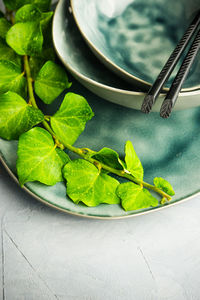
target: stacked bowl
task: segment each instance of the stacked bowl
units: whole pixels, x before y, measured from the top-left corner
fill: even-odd
[[[175,3],[171,0],[167,2],[163,0],[152,1],[136,0],[127,0],[123,1],[109,0],[80,0],[60,0],[55,13],[53,28],[53,37],[56,50],[63,63],[76,79],[81,82],[84,86],[102,98],[124,106],[136,109],[140,109],[143,100],[146,93],[157,76],[185,30],[193,18],[199,7],[200,1],[194,0],[189,3],[183,0]],[[199,106],[200,88],[200,59],[197,57],[184,84],[179,96],[175,109],[180,110],[192,107]],[[166,84],[153,110],[158,111],[164,98],[165,93],[168,89],[177,71],[179,64]]]

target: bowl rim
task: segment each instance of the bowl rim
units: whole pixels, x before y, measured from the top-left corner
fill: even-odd
[[[56,24],[57,12],[62,4],[63,4],[65,0],[60,0],[57,5],[55,11],[53,18],[52,26],[53,40],[53,44],[57,54],[62,63],[64,64],[71,73],[76,75],[76,76],[89,84],[90,84],[99,88],[102,88],[110,92],[121,93],[125,95],[136,96],[145,96],[146,92],[142,92],[127,90],[114,87],[98,82],[97,81],[86,76],[76,70],[65,60],[64,60],[59,51],[56,44],[54,30],[55,32]],[[200,88],[192,91],[183,91],[183,90],[179,93],[179,97],[185,97],[197,95],[200,95]],[[159,95],[164,97],[165,93],[162,93]]]
[[[86,35],[82,29],[76,16],[74,6],[75,8],[74,3],[76,0],[70,0],[70,4],[72,11],[73,16],[80,33],[89,46],[99,59],[99,58],[103,61],[106,66],[110,66],[109,69],[112,69],[117,74],[116,70],[119,72],[118,75],[119,76],[123,74],[123,78],[127,80],[132,80],[132,83],[137,83],[141,86],[138,87],[149,88],[153,85],[151,83],[140,78],[135,75],[131,74],[116,64],[110,59],[105,56],[93,43]],[[195,91],[200,88],[200,82],[199,84],[190,88],[182,88],[182,92],[190,92]],[[169,88],[164,88],[165,92],[169,90]]]

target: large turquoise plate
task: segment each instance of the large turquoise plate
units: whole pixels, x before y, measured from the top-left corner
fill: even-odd
[[[117,151],[122,155],[125,141],[131,140],[144,166],[145,181],[152,182],[155,176],[162,176],[171,182],[176,192],[172,202],[167,205],[169,206],[175,203],[179,203],[184,199],[188,199],[193,195],[199,193],[200,187],[200,132],[199,128],[200,120],[200,108],[191,109],[183,111],[174,112],[170,118],[166,120],[160,118],[159,114],[153,113],[149,115],[145,115],[138,111],[132,110],[106,101],[90,92],[78,83],[76,80],[72,79],[73,84],[70,90],[84,96],[88,101],[95,113],[95,117],[88,123],[85,131],[79,138],[75,145],[82,147],[86,146],[94,150],[98,150],[105,146],[110,147]],[[96,218],[123,218],[154,211],[167,206],[162,206],[136,211],[125,212],[119,205],[107,205],[103,204],[94,208],[89,208],[83,205],[76,205],[65,195],[66,191],[64,182],[59,183],[51,187],[36,182],[26,184],[25,190],[29,192],[35,197],[46,204],[63,211],[77,215]],[[17,141],[11,141],[0,140],[1,159],[13,176],[15,176],[15,170],[17,145]],[[54,112],[59,105],[61,97],[55,103],[49,106],[44,105],[43,109],[47,115]]]

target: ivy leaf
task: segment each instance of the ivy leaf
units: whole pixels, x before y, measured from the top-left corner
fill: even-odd
[[[4,3],[6,7],[10,10],[16,10],[23,6],[23,5],[30,4],[34,4],[40,9],[43,11],[49,10],[50,6],[51,0],[3,0]]]
[[[27,0],[3,0],[4,3],[7,9],[12,10],[16,10],[25,4],[26,4]]]
[[[46,48],[48,49],[43,49],[41,53],[38,55],[33,57],[32,55],[29,60],[29,64],[31,69],[31,74],[34,80],[36,78],[40,70],[47,60],[48,62],[49,58],[51,61],[55,61],[55,53],[53,49],[51,48]]]
[[[40,22],[42,29],[47,27],[53,15],[53,12],[48,12],[44,13],[36,6],[31,4],[27,4],[20,8],[16,13],[15,18],[15,22],[17,23],[21,23],[32,22],[32,20]]]
[[[39,8],[34,5],[30,4],[27,4],[18,9],[18,11],[16,13],[15,18],[15,22],[17,23],[22,22],[20,23],[35,21],[40,21],[42,17],[42,13]]]
[[[0,95],[0,136],[5,139],[9,140],[14,139],[18,139],[19,135],[25,132],[30,129],[35,125],[43,121],[44,117],[43,113],[38,109],[32,107],[26,103],[26,101],[17,94],[9,91],[7,93]]]
[[[156,177],[155,179],[154,177],[154,185],[158,188],[162,190],[169,195],[171,195],[171,196],[175,195],[175,193],[173,189],[173,188],[169,182],[164,179],[160,177]]]
[[[106,148],[106,147],[102,149],[94,155],[92,157],[100,162],[113,168],[123,170],[123,166],[120,159],[119,160],[119,156],[117,152],[109,148]]]
[[[144,173],[142,165],[135,151],[131,142],[129,141],[127,141],[125,147],[125,160],[127,168],[128,171],[136,178],[143,180],[143,175]]]
[[[50,120],[52,128],[59,140],[65,143],[69,144],[73,144],[81,133],[82,133],[85,127],[87,121],[91,119],[94,115],[90,107],[85,98],[81,96],[74,93],[67,93],[58,111],[52,116]]]
[[[37,7],[43,11],[46,11],[50,9],[51,0],[31,0],[31,3],[36,5]]]
[[[21,57],[15,53],[13,49],[10,48],[2,38],[0,38],[0,56],[1,60],[7,60],[18,65],[21,69]]]
[[[40,22],[44,38],[43,48],[53,48],[52,30],[52,20],[53,12],[46,12],[48,13],[43,13],[42,20]],[[49,59],[50,61],[50,56]]]
[[[21,74],[21,70],[20,66],[19,66],[14,63],[10,61],[0,60],[0,93],[4,93],[8,91],[12,91],[17,93],[25,97],[26,95],[26,80],[22,72]]]
[[[36,22],[40,23],[43,36],[44,36],[43,41],[43,48],[46,48],[51,47],[52,49],[52,33],[51,35],[52,29],[51,31],[52,23],[52,19],[53,13],[52,11],[48,12],[43,12],[36,6],[31,4],[27,4],[20,8],[17,12],[15,18],[16,23],[22,23],[31,22],[33,19],[35,23]],[[52,58],[50,57],[47,59],[49,60]]]
[[[43,41],[43,37],[41,29],[41,26],[39,22],[27,22],[25,23],[18,23],[12,26],[8,32],[6,36],[6,41],[11,48],[14,49],[17,54],[22,55],[26,55],[33,56],[41,52],[42,50]]]
[[[56,149],[53,139],[49,133],[44,129],[39,127],[35,127],[20,136],[19,141],[18,148],[17,171],[19,179],[20,184],[22,185],[26,182],[31,181],[39,181],[47,185],[53,185],[58,182],[63,180],[62,173],[62,169],[65,164],[69,161],[69,157],[66,153],[62,152],[62,156],[60,150],[61,149]]]
[[[126,210],[124,211],[136,210],[144,208],[147,208],[151,206],[154,207],[158,205],[158,200],[152,196],[148,190],[143,188],[142,187],[131,182],[127,182],[125,183],[121,183],[118,187],[116,191],[116,193],[121,200],[122,207]]]
[[[0,37],[4,39],[5,39],[6,35],[8,31],[12,25],[4,18],[0,18]]]
[[[119,162],[123,168],[123,170],[127,170],[127,167],[125,162],[119,158]]]
[[[66,152],[60,149],[61,148],[56,148],[56,150],[57,154],[61,157],[60,158],[63,162],[63,166],[69,162],[71,161],[70,157],[65,153]],[[62,176],[62,181],[63,179],[63,174]]]
[[[102,203],[115,204],[119,203],[119,199],[115,193],[116,189],[119,184],[117,180],[104,173],[101,173],[94,165],[87,161],[80,159],[69,162],[63,169],[64,178],[67,180],[67,192],[68,196],[72,199],[74,203],[79,204],[77,203],[82,202],[88,206],[96,206]]]
[[[127,182],[125,183],[121,183],[118,187],[116,191],[116,193],[121,200],[122,207],[126,210],[133,210],[138,208],[133,208],[138,205],[136,200],[138,195],[139,195],[143,188],[139,185],[137,185],[131,182]],[[135,204],[136,202],[136,206]]]
[[[32,78],[35,79],[37,76],[40,70],[44,64],[46,60],[37,56],[33,57],[32,55],[29,60],[29,64],[31,71]]]
[[[69,83],[67,75],[64,69],[58,65],[51,61],[47,61],[42,68],[36,78],[35,83],[35,90],[36,94],[42,99],[44,103],[49,104],[53,102],[65,89],[70,87],[72,83]]]
[[[45,12],[47,13],[42,13],[41,20],[41,26],[43,31],[47,30],[48,27],[51,23],[52,18],[53,14],[53,12]]]

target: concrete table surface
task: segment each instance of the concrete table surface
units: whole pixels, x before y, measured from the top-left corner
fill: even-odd
[[[40,203],[22,190],[7,173],[0,163],[0,215],[1,223],[0,246],[0,299],[13,300],[52,300],[56,299],[77,300],[194,300],[200,299],[200,196],[195,197],[191,200],[163,210],[146,215],[125,219],[108,221],[87,219],[72,216],[52,209]],[[3,2],[0,0],[0,8]]]
[[[76,217],[57,211],[42,204],[21,189],[7,173],[4,167],[0,165],[0,195],[1,241],[0,282],[1,290],[0,299],[15,300],[44,300],[48,299],[87,300],[116,300],[120,299],[153,300],[196,300],[200,299],[200,197],[198,196],[190,200],[168,208],[142,216],[118,220],[95,220]]]

